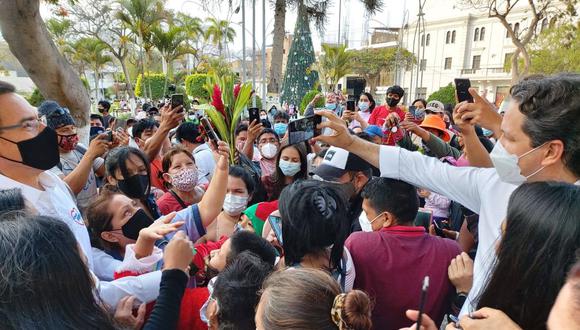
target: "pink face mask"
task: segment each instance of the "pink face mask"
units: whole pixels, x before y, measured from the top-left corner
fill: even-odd
[[[197,170],[190,168],[185,168],[176,174],[171,176],[172,180],[171,183],[174,188],[180,191],[186,192],[190,192],[194,190],[198,182],[198,174]]]

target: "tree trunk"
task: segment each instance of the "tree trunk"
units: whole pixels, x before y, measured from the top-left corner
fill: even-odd
[[[89,122],[90,102],[88,93],[75,70],[60,53],[51,38],[39,13],[39,0],[13,0],[11,1],[0,1],[0,27],[3,36],[9,46],[10,50],[19,61],[45,98],[55,100],[60,104],[69,108],[78,126],[83,127]]]
[[[92,69],[94,70],[95,87],[95,103],[98,102],[99,102],[99,73],[97,68]]]
[[[127,66],[125,62],[125,58],[118,58],[119,61],[122,68],[123,73],[125,77],[126,89],[128,93],[130,98],[133,99],[135,98],[135,95],[133,87],[131,81],[129,73]]]
[[[267,90],[270,93],[278,93],[281,80],[284,51],[285,27],[286,4],[284,0],[276,0],[275,6],[274,27],[274,31],[272,52],[270,74],[270,78],[268,83]]]
[[[517,47],[511,59],[511,83],[512,85],[516,84],[519,80],[520,75],[519,70],[519,64],[518,62],[520,51],[519,47],[518,49]]]

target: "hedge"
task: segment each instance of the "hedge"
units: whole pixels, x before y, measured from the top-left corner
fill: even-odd
[[[135,89],[135,95],[139,97],[144,97],[146,94],[148,98],[155,100],[159,100],[165,97],[164,89],[165,83],[165,75],[161,73],[145,73],[145,79],[142,79],[141,73],[137,78]],[[150,85],[152,95],[149,95],[149,83]]]

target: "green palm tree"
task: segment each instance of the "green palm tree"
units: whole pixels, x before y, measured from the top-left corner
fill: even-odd
[[[165,93],[167,89],[168,79],[173,78],[173,61],[182,56],[188,54],[195,54],[196,50],[188,45],[187,42],[189,35],[184,28],[177,26],[170,26],[168,30],[164,31],[161,27],[156,27],[152,29],[151,40],[151,44],[158,50],[162,57],[165,76],[164,93]]]
[[[324,84],[327,84],[327,90],[333,90],[338,83],[339,80],[351,71],[352,67],[350,59],[351,59],[350,54],[346,52],[346,45],[335,46],[323,43],[322,48],[324,54],[320,56],[316,66],[319,70],[319,73]]]
[[[222,56],[224,45],[227,45],[228,42],[233,42],[236,34],[234,29],[230,27],[229,22],[225,20],[218,20],[214,18],[208,18],[207,21],[210,25],[208,27],[205,32],[205,39],[211,42],[218,47],[219,55]]]
[[[48,30],[51,36],[57,47],[64,56],[70,61],[71,59],[70,55],[73,50],[71,46],[70,37],[72,22],[67,19],[61,19],[51,18],[45,22]]]
[[[140,49],[141,75],[145,76],[146,67],[145,52],[149,55],[152,48],[151,39],[152,31],[156,25],[167,17],[167,12],[164,7],[164,0],[118,0],[121,9],[116,15],[136,37],[138,45]],[[149,96],[152,95],[150,84],[149,87]]]
[[[75,58],[78,60],[91,67],[93,71],[95,82],[95,100],[97,100],[99,96],[99,88],[100,72],[106,64],[113,62],[113,58],[105,52],[109,47],[101,41],[95,38],[86,37],[78,40],[74,43],[73,47],[75,50]]]

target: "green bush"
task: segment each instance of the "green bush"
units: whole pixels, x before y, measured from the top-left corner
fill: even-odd
[[[455,96],[455,88],[453,84],[449,83],[448,85],[439,89],[439,90],[432,93],[427,100],[428,102],[433,100],[437,100],[443,103],[444,104],[454,104],[456,103]]]
[[[304,114],[305,110],[307,106],[317,94],[321,93],[320,92],[316,90],[311,90],[303,97],[300,106],[300,114]],[[323,97],[316,102],[315,107],[323,107],[325,103],[324,104],[325,101]]]
[[[207,79],[207,74],[193,74],[186,77],[185,82],[185,89],[188,96],[199,99],[200,103],[208,102],[210,96],[206,90],[205,86]]]
[[[27,99],[29,103],[33,106],[37,107],[45,100],[43,96],[40,92],[38,88],[35,88],[33,92]]]
[[[161,73],[145,73],[145,79],[143,79],[141,73],[137,78],[135,89],[135,96],[142,97],[146,96],[154,100],[158,100],[165,97],[164,89],[165,83],[165,75]],[[152,95],[149,95],[149,84],[150,86]],[[171,82],[167,83],[170,84]]]

